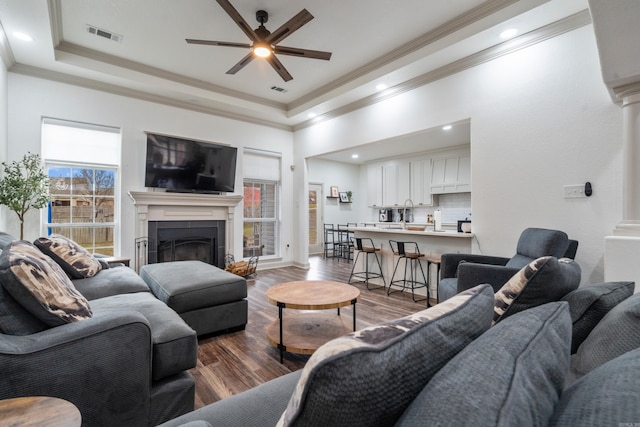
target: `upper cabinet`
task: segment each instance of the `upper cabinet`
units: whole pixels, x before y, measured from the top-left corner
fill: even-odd
[[[382,165],[383,180],[382,199],[384,206],[403,206],[405,200],[410,197],[410,167],[408,161],[395,161],[392,163]]]
[[[431,191],[431,159],[411,161],[410,165],[411,179],[411,192],[410,197],[415,206],[429,206],[433,205],[433,197]]]
[[[471,191],[470,159],[469,153],[455,156],[433,159],[431,175],[431,193],[434,194],[469,192]]]
[[[471,192],[470,171],[470,157],[469,150],[464,148],[458,148],[407,158],[401,158],[367,165],[367,190],[368,206],[378,208],[385,208],[402,207],[407,199],[411,199],[414,206],[433,206],[435,194],[466,192]]]
[[[383,203],[382,194],[383,194],[382,165],[378,164],[371,164],[367,166],[367,205],[373,207],[382,207]]]

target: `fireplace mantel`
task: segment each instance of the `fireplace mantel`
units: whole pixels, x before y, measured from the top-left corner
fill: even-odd
[[[226,252],[234,253],[233,225],[235,208],[244,198],[240,195],[219,195],[188,193],[158,192],[140,192],[130,191],[129,195],[133,201],[136,208],[137,219],[136,238],[145,238],[148,234],[148,221],[188,221],[211,220],[222,220],[226,222],[225,229]]]

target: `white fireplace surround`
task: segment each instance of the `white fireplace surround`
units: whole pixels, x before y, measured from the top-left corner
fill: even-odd
[[[158,192],[140,192],[130,191],[129,195],[133,201],[136,208],[137,223],[136,228],[136,238],[143,238],[148,236],[148,221],[190,221],[221,220],[225,221],[225,244],[227,253],[234,253],[234,215],[236,206],[241,202],[243,197],[239,195],[219,195],[188,193]]]

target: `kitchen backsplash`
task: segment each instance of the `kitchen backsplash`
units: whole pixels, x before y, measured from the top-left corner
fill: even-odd
[[[423,223],[426,222],[428,214],[432,214],[438,207],[442,213],[441,215],[443,224],[453,224],[457,225],[457,220],[462,220],[466,218],[471,219],[471,193],[453,193],[451,194],[441,194],[437,196],[438,198],[437,206],[426,208],[418,208],[414,207],[413,214],[413,222]]]

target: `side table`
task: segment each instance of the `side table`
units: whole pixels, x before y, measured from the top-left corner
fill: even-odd
[[[82,423],[82,418],[80,412],[75,405],[63,399],[53,397],[37,396],[31,397],[23,397],[0,400],[0,420],[2,420],[2,425],[30,427],[42,426],[55,427],[80,427]]]

